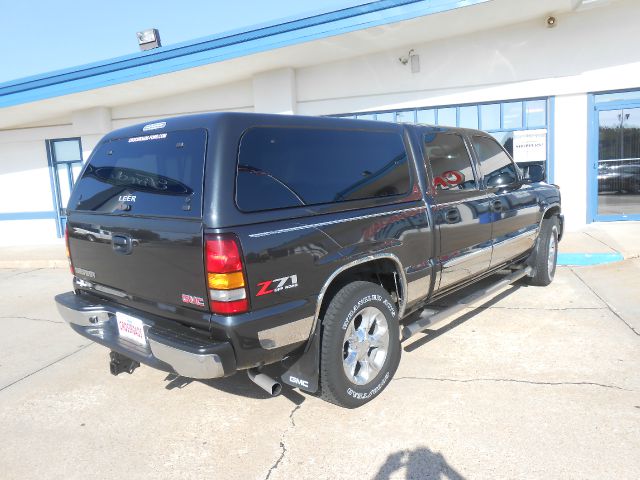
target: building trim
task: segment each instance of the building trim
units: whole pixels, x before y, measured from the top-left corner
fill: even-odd
[[[57,220],[56,211],[32,211],[30,212],[6,212],[0,213],[0,221],[28,220],[35,220],[48,219]]]
[[[12,106],[44,99],[91,90],[232,59],[342,34],[443,12],[486,2],[490,0],[382,0],[366,4],[275,24],[268,24],[250,29],[230,32],[108,60],[11,81],[0,84],[0,107]]]

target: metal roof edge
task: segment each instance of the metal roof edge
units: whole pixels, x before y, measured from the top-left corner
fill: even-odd
[[[6,107],[128,82],[240,57],[341,34],[442,12],[486,2],[491,0],[382,0],[336,11],[295,19],[237,30],[174,45],[11,81],[0,84],[0,107]]]

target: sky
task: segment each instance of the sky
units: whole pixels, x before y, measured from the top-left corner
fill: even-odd
[[[300,18],[310,14],[336,10],[374,1],[370,0],[212,0],[97,0],[0,0],[0,82],[2,82],[138,52],[136,32],[151,28],[159,29],[163,47],[227,31],[290,17]]]

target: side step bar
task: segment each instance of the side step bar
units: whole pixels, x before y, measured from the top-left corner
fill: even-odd
[[[485,298],[499,290],[532,273],[532,267],[529,266],[509,274],[501,280],[483,289],[476,291],[460,300],[452,306],[440,311],[436,312],[432,310],[425,311],[418,320],[403,327],[402,332],[402,341],[406,340],[418,333],[443,321],[480,300]]]

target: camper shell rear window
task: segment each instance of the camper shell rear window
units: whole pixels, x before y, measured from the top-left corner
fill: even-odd
[[[99,145],[91,157],[73,191],[68,206],[68,210],[121,214],[182,217],[202,217],[202,194],[207,135],[205,129],[194,129],[156,133],[109,140]]]

